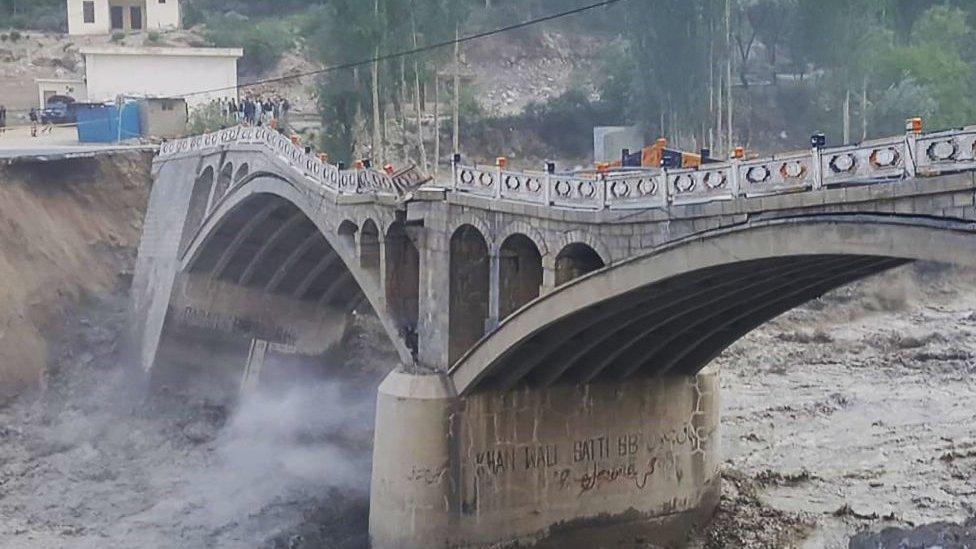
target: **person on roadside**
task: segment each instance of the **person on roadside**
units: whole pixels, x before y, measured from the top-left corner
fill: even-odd
[[[5,105],[0,105],[0,134],[4,134],[6,130],[7,120],[7,113]]]
[[[281,111],[281,115],[280,126],[285,128],[289,127],[289,114],[291,107],[290,103],[286,98],[282,100],[280,109]]]
[[[245,97],[242,103],[243,121],[245,125],[253,125],[253,119],[254,107],[250,97]]]
[[[28,115],[31,127],[31,137],[38,137],[38,113],[36,108],[31,108]]]

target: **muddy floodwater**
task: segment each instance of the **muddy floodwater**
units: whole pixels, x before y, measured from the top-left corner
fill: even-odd
[[[191,395],[162,392],[149,398],[118,363],[119,335],[124,326],[125,295],[93,302],[64,326],[46,391],[0,404],[0,548],[80,547],[365,547],[373,394],[391,358],[383,349],[380,331],[364,320],[347,336],[345,354],[322,366],[320,375],[291,386],[274,386],[235,402],[216,399],[204,389]],[[922,264],[838,291],[775,320],[730,348],[715,364],[722,373],[723,397],[724,495],[714,523],[689,542],[690,547],[961,547],[975,544],[973,518],[976,494],[976,280],[972,274]]]

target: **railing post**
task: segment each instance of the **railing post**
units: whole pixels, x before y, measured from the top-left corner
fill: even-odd
[[[543,194],[544,202],[546,207],[551,206],[552,202],[551,198],[552,174],[548,169],[544,178],[544,185]]]
[[[609,206],[609,196],[607,176],[606,174],[600,174],[599,179],[600,184],[602,188],[602,194],[601,209],[607,209]]]
[[[460,155],[455,154],[452,158],[452,178],[451,189],[456,192],[458,188],[458,183],[460,175]]]
[[[813,183],[812,188],[815,190],[819,190],[823,188],[822,157],[822,153],[820,147],[813,147],[811,153]]]
[[[660,175],[663,179],[663,186],[664,184],[663,192],[665,207],[668,208],[672,205],[673,201],[672,193],[670,187],[670,181],[669,176],[667,170],[662,169]]]
[[[903,154],[906,178],[911,179],[917,177],[917,165],[916,161],[917,147],[917,134],[909,128],[904,141],[904,149]]]
[[[497,200],[501,198],[502,188],[502,179],[503,169],[500,165],[496,165],[496,174],[494,194],[494,198]]]
[[[730,186],[733,198],[739,198],[741,189],[739,176],[740,160],[735,158],[730,161]]]

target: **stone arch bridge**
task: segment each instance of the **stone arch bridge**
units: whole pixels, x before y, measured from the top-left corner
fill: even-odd
[[[637,170],[588,175],[521,172],[457,164],[447,181],[430,181],[414,167],[394,174],[368,169],[345,171],[323,163],[276,133],[260,128],[237,128],[164,144],[154,164],[154,185],[134,284],[133,333],[144,370],[169,361],[206,372],[218,359],[251,365],[269,346],[295,355],[316,356],[338,343],[348,313],[375,311],[401,361],[380,388],[374,449],[370,531],[374,547],[478,546],[514,542],[565,543],[570,540],[676,539],[713,509],[718,497],[718,396],[715,375],[704,369],[715,356],[758,325],[829,290],[916,259],[976,264],[976,126],[947,132],[902,136],[842,147],[708,165],[694,170]]]

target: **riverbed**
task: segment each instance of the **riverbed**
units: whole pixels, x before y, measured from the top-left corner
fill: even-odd
[[[232,403],[211,398],[205,388],[191,395],[160,390],[150,396],[119,360],[127,297],[122,293],[91,300],[60,326],[45,390],[0,404],[0,548],[201,547],[365,547],[374,388],[392,362],[376,324],[362,318],[344,341],[344,353],[322,367],[322,375],[290,386],[271,387]],[[695,535],[690,547],[895,547],[910,536],[929,541],[976,530],[959,525],[972,517],[976,498],[976,359],[972,344],[976,329],[976,280],[970,273],[921,264],[838,291],[783,316],[746,337],[717,359],[723,387],[724,497],[713,524]]]

